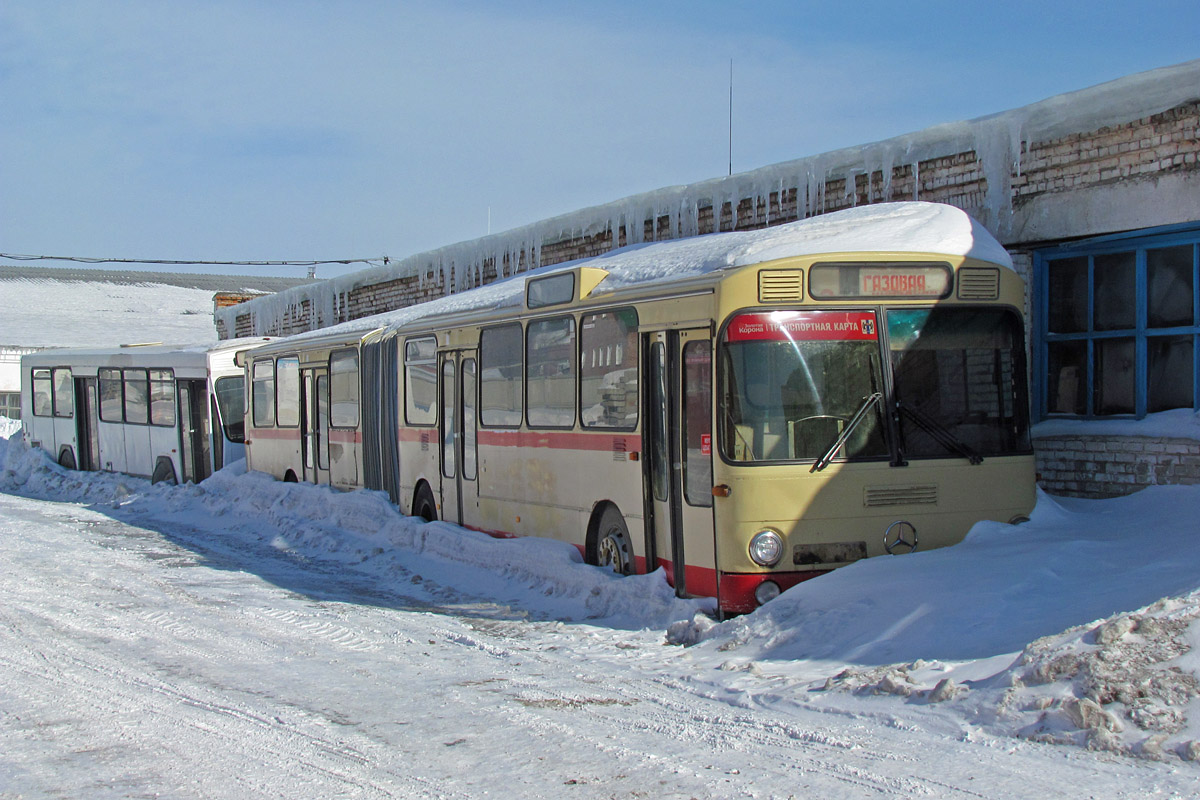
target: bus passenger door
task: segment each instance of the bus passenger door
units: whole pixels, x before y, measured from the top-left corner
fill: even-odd
[[[101,468],[97,425],[98,421],[97,390],[95,377],[75,378],[75,405],[76,437],[78,453],[78,469],[94,471]]]
[[[644,474],[648,569],[663,565],[678,596],[701,594],[716,596],[715,544],[713,540],[711,434],[712,358],[711,331],[706,328],[649,333],[644,343],[645,409],[643,424]]]
[[[329,427],[329,380],[327,368],[322,367],[302,370],[301,385],[301,405],[302,413],[301,426],[304,473],[304,480],[317,484],[330,484],[328,439]]]
[[[443,355],[440,384],[441,424],[442,520],[465,525],[478,521],[477,448],[476,428],[477,362],[473,352],[452,352]]]
[[[180,439],[180,455],[181,479],[184,483],[189,482],[198,483],[211,474],[208,441],[208,430],[205,424],[206,400],[206,383],[202,380],[186,380],[182,379],[177,381],[179,431]]]

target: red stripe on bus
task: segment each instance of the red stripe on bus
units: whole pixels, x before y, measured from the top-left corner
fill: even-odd
[[[361,443],[363,440],[361,432],[354,430],[344,430],[330,429],[328,436],[329,442],[346,443]]]
[[[641,440],[637,435],[616,435],[609,433],[596,433],[565,431],[538,431],[534,430],[502,431],[485,429],[478,431],[478,444],[484,446],[545,448],[567,450],[613,452],[639,452]]]

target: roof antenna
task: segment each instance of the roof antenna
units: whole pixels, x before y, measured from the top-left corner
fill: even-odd
[[[732,176],[732,112],[733,90],[733,60],[731,57],[730,62],[729,93],[729,103],[728,105],[729,115],[729,175]]]

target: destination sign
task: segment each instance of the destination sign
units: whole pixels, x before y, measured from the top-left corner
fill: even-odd
[[[891,298],[897,299],[918,298],[939,299],[950,293],[950,268],[942,264],[856,264],[815,264],[810,271],[810,295],[816,299]]]
[[[768,341],[875,341],[878,337],[875,313],[867,311],[789,311],[781,312],[747,313],[736,316],[726,329],[725,338],[727,342]]]

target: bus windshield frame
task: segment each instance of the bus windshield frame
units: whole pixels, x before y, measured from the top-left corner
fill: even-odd
[[[730,316],[719,338],[718,431],[722,459],[736,465],[803,463],[818,471],[831,462],[888,460],[895,467],[912,460],[964,458],[974,464],[991,457],[1031,454],[1023,329],[1020,316],[1008,307],[938,306],[869,307],[837,309],[746,310]]]

